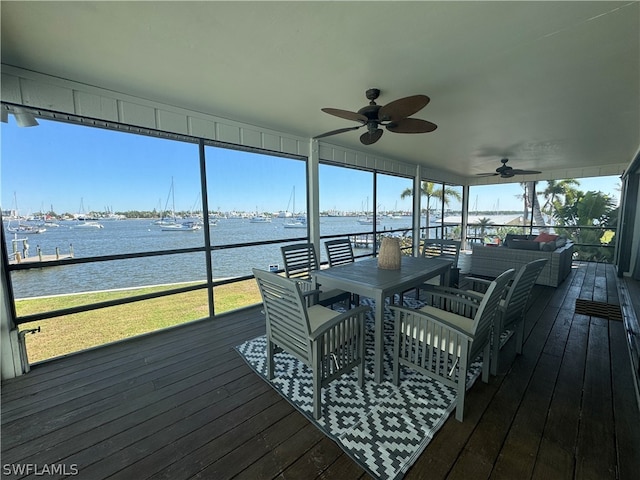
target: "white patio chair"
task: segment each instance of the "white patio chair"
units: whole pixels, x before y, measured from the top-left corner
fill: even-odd
[[[473,295],[466,295],[462,290],[457,294],[435,291],[427,291],[427,306],[417,310],[392,306],[395,315],[394,347],[393,362],[393,382],[398,386],[400,379],[400,365],[405,365],[456,389],[457,393],[456,420],[463,421],[467,374],[469,365],[483,352],[482,380],[487,383],[489,377],[491,326],[507,284],[513,276],[514,270],[510,269],[494,280],[480,301]]]
[[[364,382],[364,329],[365,314],[370,308],[363,306],[340,313],[320,305],[307,306],[302,293],[299,282],[263,270],[253,269],[263,301],[266,323],[267,349],[267,375],[270,380],[274,378],[274,355],[281,349],[291,354],[310,368],[313,374],[313,414],[316,419],[322,418],[321,389],[340,376],[358,366],[358,383],[361,388]]]

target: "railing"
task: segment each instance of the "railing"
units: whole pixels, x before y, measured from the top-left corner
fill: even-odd
[[[62,266],[69,267],[79,264],[154,257],[201,252],[209,252],[240,248],[273,244],[283,244],[298,241],[307,241],[306,237],[250,242],[239,244],[230,244],[218,246],[212,246],[209,250],[205,246],[188,248],[101,256],[94,257],[72,258],[42,262],[32,262],[7,265],[7,271],[20,271],[32,269],[44,269]],[[173,295],[190,291],[200,290],[252,279],[253,275],[249,274],[243,276],[211,281],[204,280],[196,285],[171,288],[157,292],[141,295],[136,295],[112,301],[87,304],[64,309],[52,310],[35,314],[20,316],[16,316],[16,323],[19,324],[48,319],[61,316],[85,312],[98,309]]]
[[[134,296],[108,302],[84,305],[62,310],[54,310],[16,318],[17,323],[24,323],[93,310],[106,307],[167,296],[190,291],[217,287],[251,279],[252,275],[246,275],[220,280],[204,281],[200,284],[187,287],[170,288],[156,293]],[[370,232],[358,232],[321,236],[322,240],[347,236],[352,242],[356,258],[363,258],[376,255],[383,235],[395,235],[406,240],[400,245],[406,254],[412,254],[411,228],[399,228]],[[616,232],[615,227],[599,227],[582,226],[578,227],[556,227],[560,233],[564,232],[573,241],[577,259],[584,260],[611,262],[613,258],[614,245],[611,240],[607,244],[581,241],[581,232],[592,232],[602,234],[606,231]],[[64,265],[69,266],[76,264],[139,258],[199,252],[207,252],[206,246],[193,248],[146,252],[83,258],[71,258],[63,260],[44,262],[36,262],[8,265],[8,271],[17,271],[38,268],[46,268]],[[492,225],[482,228],[476,225],[469,225],[467,229],[467,243],[482,243],[485,238],[497,235],[503,237],[508,233],[529,234],[537,234],[537,227],[505,225]],[[298,241],[307,241],[306,237],[251,242],[240,244],[230,244],[210,247],[210,252],[272,244],[283,244]],[[443,238],[453,238],[452,233],[456,226],[421,227],[421,238]],[[363,249],[358,247],[364,247],[367,253],[360,253]],[[595,236],[591,233],[590,238]]]
[[[69,258],[44,262],[35,261],[26,263],[14,263],[6,266],[8,272],[58,267],[73,268],[73,265],[165,256],[203,252],[215,256],[213,252],[267,245],[275,245],[308,241],[306,237],[300,237],[220,245],[213,245],[209,248],[204,246],[178,249],[76,258]],[[16,324],[21,324],[85,312],[173,295],[199,290],[210,289],[224,285],[228,285],[253,279],[253,275],[248,274],[222,279],[208,281],[206,278],[194,285],[170,287],[161,291],[139,295],[133,295],[123,298],[53,310],[15,317]],[[370,248],[363,254],[356,253],[356,258],[362,258],[374,255],[380,244],[382,235],[395,234],[405,237],[411,229],[388,229],[377,231],[375,235],[371,232],[366,231],[323,236],[322,240],[348,236],[355,245],[366,240]],[[282,267],[276,271],[283,272]]]
[[[378,230],[374,233],[370,231],[366,232],[355,232],[320,236],[321,241],[330,239],[347,237],[351,242],[354,252],[355,259],[375,256],[380,246],[382,237],[389,235],[395,236],[409,240],[401,243],[401,248],[406,251],[411,249],[410,235],[412,228],[399,228],[395,229],[386,227],[382,230]],[[361,252],[365,249],[365,253]]]
[[[22,324],[117,306],[172,296],[198,291],[208,291],[211,311],[215,310],[221,299],[234,297],[236,291],[246,287],[241,282],[252,284],[253,276],[250,274],[215,280],[211,279],[213,270],[207,278],[188,285],[175,285],[156,292],[139,294],[137,292],[131,296],[82,305],[73,305],[68,308],[50,310],[17,317],[15,323]],[[38,268],[43,269],[53,267],[71,268],[75,265],[92,262],[104,262],[202,252],[210,257],[215,261],[217,252],[268,245],[276,245],[308,241],[308,237],[300,237],[232,244],[205,246],[173,250],[153,251],[82,258],[70,258],[65,260],[5,265],[9,272]],[[556,227],[559,233],[563,233],[574,240],[576,258],[585,260],[612,261],[614,248],[610,237],[615,234],[615,228],[603,227]],[[349,237],[354,245],[354,252],[357,258],[374,256],[378,250],[384,235],[393,235],[401,238],[401,247],[406,255],[411,255],[413,250],[413,230],[407,227],[372,231],[359,231],[321,236],[321,240],[342,237]],[[469,225],[467,231],[467,241],[472,242],[482,242],[485,237],[498,234],[502,235],[506,231],[517,233],[537,233],[536,229],[524,226],[494,225],[481,230],[479,226]],[[420,232],[421,240],[428,238],[452,238],[461,230],[459,226],[441,226],[421,227]],[[584,238],[597,238],[601,236],[608,231],[608,244],[583,241]],[[213,299],[213,288],[234,285],[232,294],[222,291]],[[244,303],[230,308],[234,309],[252,306],[255,300],[246,300],[242,296]],[[203,308],[206,308],[207,298],[203,295]],[[223,313],[214,311],[210,315]],[[322,258],[323,248],[319,246]],[[360,244],[367,248],[357,248]]]

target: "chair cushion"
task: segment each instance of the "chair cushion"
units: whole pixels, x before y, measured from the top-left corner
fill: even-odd
[[[442,319],[448,323],[459,328],[470,335],[474,335],[473,328],[473,319],[472,319],[430,306],[426,306],[419,309],[421,311],[425,313]]]
[[[424,332],[424,328],[418,327],[418,329],[410,330],[410,326],[406,324],[404,334],[411,336],[419,341],[435,347],[452,355],[461,356],[461,346],[458,344],[456,348],[452,338],[447,344],[447,335],[437,339],[438,345],[434,345],[431,331]],[[418,310],[427,314],[431,314],[445,320],[449,323],[457,326],[467,332],[473,320],[433,307],[426,306]]]
[[[336,317],[342,313],[340,312],[317,304],[312,306],[307,309],[310,325],[311,332],[313,332],[318,328],[328,321]]]

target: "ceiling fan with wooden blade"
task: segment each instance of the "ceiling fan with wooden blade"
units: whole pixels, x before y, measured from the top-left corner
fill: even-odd
[[[348,127],[335,130],[324,133],[313,138],[317,139],[342,133],[349,131],[355,130],[361,128],[362,124],[361,126]]]
[[[501,159],[502,166],[498,167],[495,172],[485,173],[480,173],[476,175],[481,176],[498,176],[498,175],[502,178],[510,178],[516,175],[540,174],[540,171],[527,170],[515,169],[507,165],[508,159],[506,158]]]
[[[323,112],[345,119],[360,122],[358,126],[343,128],[327,132],[313,138],[317,139],[365,127],[367,131],[360,136],[361,144],[370,145],[378,141],[384,132],[380,127],[385,127],[388,131],[396,133],[426,133],[434,131],[438,126],[434,123],[420,119],[408,118],[426,106],[430,100],[426,95],[415,95],[399,99],[383,106],[374,103],[380,94],[380,89],[370,89],[366,91],[366,97],[371,101],[368,105],[355,112],[333,108],[321,108]]]

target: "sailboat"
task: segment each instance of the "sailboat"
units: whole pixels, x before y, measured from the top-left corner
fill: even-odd
[[[250,223],[271,223],[271,217],[261,214],[258,213],[258,208],[256,205],[256,214],[250,218]]]
[[[13,233],[22,233],[35,234],[44,233],[46,230],[46,228],[33,225],[30,225],[19,222],[18,225],[11,225],[11,221],[7,226],[7,231]]]
[[[10,220],[6,227],[7,231],[13,233],[24,233],[37,234],[45,232],[47,229],[37,225],[32,225],[24,223],[21,221],[18,213],[17,196],[16,192],[14,192],[15,218],[17,220],[17,224],[12,224],[12,220]]]
[[[288,228],[307,229],[307,221],[305,216],[297,216],[293,218],[285,221],[284,228]],[[293,207],[292,211],[295,216],[295,187],[294,185],[292,192],[293,203]]]
[[[174,183],[173,177],[171,177],[171,183],[165,206],[162,212],[162,218],[154,222],[154,225],[165,227],[169,227],[174,229],[180,225],[176,222],[175,211]],[[164,217],[164,213],[167,211],[168,203],[171,198],[172,203],[171,218]]]
[[[374,223],[374,219],[376,225],[380,225],[381,218],[377,217],[376,216],[375,220],[373,216],[366,215],[367,216],[361,217],[358,220],[358,224],[363,225],[373,225]],[[368,198],[367,196],[366,203],[366,207],[364,210],[365,214],[368,212]]]
[[[153,223],[154,225],[158,225],[162,227],[172,227],[180,224],[176,222],[175,205],[175,197],[173,191],[173,177],[171,177],[171,187],[169,187],[169,192],[167,195],[167,200],[164,204],[164,210],[162,210],[162,217],[154,222]],[[171,217],[169,218],[164,216],[164,212],[166,212],[169,205],[169,199],[173,200],[171,211]]]
[[[75,218],[80,222],[71,228],[82,228],[80,229],[91,228],[101,229],[105,227],[93,218],[85,214],[84,209],[83,198],[81,198],[80,207],[80,211]]]
[[[190,221],[189,222],[177,223],[170,225],[166,225],[161,228],[162,231],[170,232],[183,231],[181,232],[188,231],[196,231],[202,229],[202,225],[198,222]]]
[[[371,216],[366,216],[368,217],[362,217],[358,219],[358,223],[361,225],[373,225],[375,219]],[[376,218],[375,223],[377,224],[375,225],[380,225],[380,218]]]
[[[252,217],[251,216],[250,223],[271,223],[271,218],[265,215],[256,213],[256,215]]]
[[[161,226],[161,231],[168,232],[193,232],[202,229],[202,223],[195,221],[190,221],[179,223],[176,221],[175,210],[175,201],[173,177],[172,176],[170,189],[163,213],[167,210],[169,198],[172,200],[172,208],[171,212],[172,216],[170,220],[164,219],[164,218],[154,223]]]

